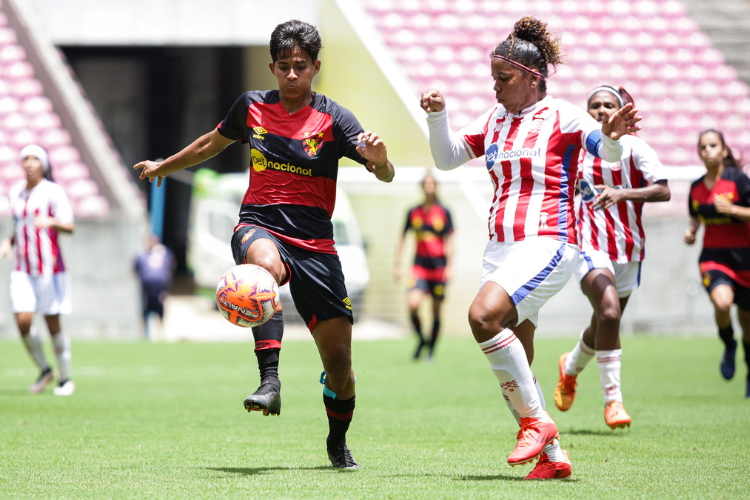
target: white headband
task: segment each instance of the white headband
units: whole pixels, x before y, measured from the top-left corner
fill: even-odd
[[[601,91],[605,91],[613,94],[617,98],[621,108],[626,104],[621,94],[617,90],[612,87],[608,86],[599,86],[592,91],[589,95],[587,101],[587,105],[593,96],[597,93]]]
[[[41,163],[45,172],[49,171],[49,160],[48,155],[44,148],[40,146],[36,145],[28,145],[21,150],[20,157],[22,162],[28,156],[32,156],[37,158]]]

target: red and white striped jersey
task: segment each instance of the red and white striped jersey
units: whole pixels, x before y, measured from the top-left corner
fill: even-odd
[[[605,210],[593,208],[597,195],[594,185],[605,185],[615,188],[641,188],[666,178],[664,169],[653,149],[636,136],[625,136],[619,140],[623,146],[623,155],[620,161],[609,163],[586,153],[583,156],[579,173],[579,186],[581,194],[578,225],[581,250],[591,249],[608,253],[612,261],[623,263],[643,260],[645,237],[641,221],[642,204],[631,201],[622,201]]]
[[[64,191],[61,186],[42,178],[42,181],[29,191],[25,190],[27,184],[25,180],[14,186],[9,193],[10,202],[15,222],[15,239],[16,257],[15,270],[27,273],[32,276],[46,275],[65,271],[63,260],[57,240],[57,231],[51,228],[37,229],[34,222],[37,217],[50,216],[54,217],[58,222],[67,224],[73,221],[73,213]]]
[[[614,156],[601,145],[601,125],[581,109],[566,102],[549,96],[515,115],[509,113],[499,103],[473,123],[456,134],[464,149],[464,161],[484,155],[488,171],[494,186],[494,193],[489,219],[489,235],[491,240],[501,242],[517,242],[531,237],[542,236],[577,245],[574,192],[581,149],[587,149],[598,154],[609,154],[611,160],[618,158],[620,153],[616,142],[618,153]],[[433,140],[431,123],[431,147],[434,158],[440,148]]]

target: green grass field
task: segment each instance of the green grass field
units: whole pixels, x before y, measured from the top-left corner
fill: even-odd
[[[324,447],[327,424],[318,380],[321,368],[313,342],[286,342],[282,352],[283,411],[280,418],[245,413],[241,401],[256,388],[257,372],[251,344],[74,343],[75,396],[68,398],[27,394],[26,389],[36,374],[20,342],[0,342],[0,496],[6,498],[194,498],[244,497],[259,498],[576,498],[749,498],[750,488],[750,400],[744,398],[744,366],[732,382],[724,382],[718,374],[719,341],[712,338],[689,339],[629,337],[624,340],[623,388],[626,406],[634,421],[632,429],[613,432],[605,425],[595,362],[580,376],[579,395],[572,410],[562,415],[551,402],[558,354],[571,347],[574,340],[538,340],[534,367],[573,463],[573,477],[560,481],[532,482],[521,480],[531,466],[510,468],[505,459],[514,446],[517,429],[485,359],[470,339],[445,338],[434,364],[410,363],[411,341],[356,342],[353,349],[358,380],[357,407],[348,442],[362,470],[344,473],[330,468]]]

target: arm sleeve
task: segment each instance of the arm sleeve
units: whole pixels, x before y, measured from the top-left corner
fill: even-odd
[[[441,170],[451,170],[465,163],[483,153],[484,133],[476,127],[478,121],[458,133],[453,133],[450,129],[448,119],[447,108],[442,111],[429,113],[427,119],[430,148],[436,167]],[[475,147],[470,147],[467,137]],[[481,144],[482,151],[477,147]],[[481,135],[481,141],[479,141],[479,135]]]
[[[698,211],[694,208],[694,206],[692,194],[696,183],[693,183],[688,194],[688,211],[690,216],[693,217],[699,217]],[[700,182],[700,179],[699,181],[696,182]]]
[[[623,145],[631,148],[636,167],[643,175],[645,181],[650,185],[658,181],[667,179],[666,171],[655,152],[645,141],[633,136],[625,136],[619,140]]]
[[[67,224],[75,221],[72,209],[64,190],[59,185],[55,185],[56,189],[53,191],[52,198],[50,201],[52,212],[52,216],[60,223]]]
[[[249,102],[247,91],[239,97],[234,103],[223,120],[218,124],[217,129],[220,134],[224,137],[231,140],[246,142],[248,141],[247,123]]]
[[[359,154],[356,150],[358,135],[364,131],[364,130],[352,112],[346,108],[339,106],[338,105],[333,124],[335,128],[335,136],[341,137],[339,145],[339,158],[346,157],[365,166],[368,161]]]
[[[737,179],[736,184],[738,192],[738,198],[737,204],[743,206],[750,206],[750,179],[745,173],[740,170]]]
[[[582,109],[563,101],[559,109],[560,128],[563,135],[568,143],[586,149],[590,154],[609,162],[615,162],[621,159],[623,151],[620,141],[614,141],[601,133],[601,125]]]

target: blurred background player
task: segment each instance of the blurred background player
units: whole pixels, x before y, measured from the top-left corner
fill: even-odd
[[[388,161],[386,146],[376,133],[363,130],[351,112],[324,96],[312,91],[312,83],[321,66],[318,55],[322,45],[318,29],[304,22],[293,20],[276,26],[271,36],[270,49],[272,60],[269,66],[278,83],[278,90],[246,92],[239,97],[219,126],[178,153],[161,162],[145,161],[134,166],[142,169],[141,178],[158,179],[211,158],[236,141],[248,142],[251,149],[250,183],[240,208],[240,220],[231,239],[236,264],[256,264],[268,270],[280,285],[288,282],[295,305],[315,340],[325,371],[321,379],[329,425],[327,452],[332,465],[344,469],[359,469],[346,444],[346,436],[355,408],[355,381],[351,359],[352,308],[346,290],[340,262],[334,246],[331,216],[334,209],[338,160],[345,156],[363,165],[381,181],[390,182],[394,174],[393,165]],[[276,368],[265,370],[261,367],[261,387],[243,402],[247,411],[262,410],[266,415],[280,413],[280,384]],[[271,325],[271,338],[255,340],[270,343],[279,352],[282,328]]]
[[[53,390],[54,395],[69,396],[75,392],[75,383],[70,379],[72,358],[70,337],[61,329],[60,314],[71,313],[70,287],[58,242],[58,233],[71,233],[75,228],[73,213],[63,188],[53,182],[47,153],[41,146],[31,145],[22,148],[20,156],[27,178],[14,186],[9,194],[15,225],[14,235],[0,243],[0,257],[7,256],[9,260],[15,259],[15,265],[10,277],[10,292],[12,307],[23,342],[32,358],[40,370],[40,377],[29,388],[30,393],[41,393],[53,379],[53,373],[45,357],[38,330],[33,322],[35,312],[41,311],[45,318],[51,337],[58,364],[59,383]],[[15,244],[15,258],[12,252]]]
[[[721,375],[729,381],[735,375],[735,358],[737,347],[730,314],[732,302],[738,305],[737,315],[743,332],[742,339],[747,367],[746,398],[750,396],[750,180],[741,170],[741,163],[735,159],[722,134],[715,130],[707,130],[699,136],[698,148],[700,157],[708,172],[692,184],[689,196],[690,224],[684,236],[685,242],[690,245],[695,243],[697,230],[702,223],[705,227],[702,250],[699,260],[703,283],[713,303],[719,336],[725,347],[720,364]]]
[[[428,347],[428,360],[432,359],[440,328],[440,315],[446,287],[451,275],[454,248],[453,239],[454,228],[449,210],[437,200],[437,182],[429,171],[421,183],[425,201],[408,211],[404,228],[397,247],[394,272],[396,280],[401,280],[401,258],[407,233],[412,229],[416,242],[416,252],[408,283],[409,292],[407,298],[411,321],[418,338],[418,345],[413,358],[418,360],[424,347]],[[419,313],[419,307],[422,300],[428,293],[432,298],[432,326],[430,340],[426,341],[423,335]]]
[[[605,422],[612,428],[630,426],[631,418],[623,408],[621,386],[621,358],[622,354],[619,332],[620,319],[630,295],[640,284],[641,263],[645,254],[645,237],[641,220],[642,202],[669,201],[670,193],[661,163],[653,150],[643,141],[632,135],[619,139],[623,146],[623,157],[615,163],[606,162],[586,152],[583,157],[579,174],[579,186],[582,200],[579,209],[578,223],[580,251],[576,275],[582,290],[594,308],[590,324],[583,330],[579,341],[571,352],[561,355],[559,359],[560,376],[554,394],[555,405],[562,411],[567,411],[574,402],[577,376],[595,355],[597,359],[605,408]],[[634,104],[630,95],[623,89],[610,86],[599,86],[590,93],[587,105],[588,113],[599,122],[628,103]]]
[[[486,246],[480,289],[469,310],[469,320],[473,335],[499,382],[508,406],[521,427],[516,448],[507,459],[510,465],[524,464],[541,457],[527,479],[557,479],[571,476],[571,465],[566,452],[559,447],[557,427],[546,411],[542,391],[530,368],[534,353],[533,339],[540,308],[565,285],[577,265],[578,247],[573,198],[580,151],[585,149],[610,161],[616,161],[623,155],[619,137],[638,130],[636,112],[630,104],[612,114],[601,125],[579,108],[545,94],[548,68],[563,63],[560,44],[547,30],[547,24],[528,15],[516,23],[513,31],[491,54],[491,72],[497,104],[468,127],[454,134],[450,129],[445,102],[439,91],[431,89],[422,95],[421,106],[427,111],[430,147],[436,166],[441,169],[453,169],[476,157],[484,157],[495,191],[489,219],[490,240]]]
[[[176,265],[176,260],[171,250],[160,242],[159,237],[152,234],[148,239],[146,251],[136,257],[135,270],[141,284],[144,329],[146,338],[149,338],[149,318],[150,314],[156,314],[161,322],[164,316],[164,303],[171,287],[173,275]]]

